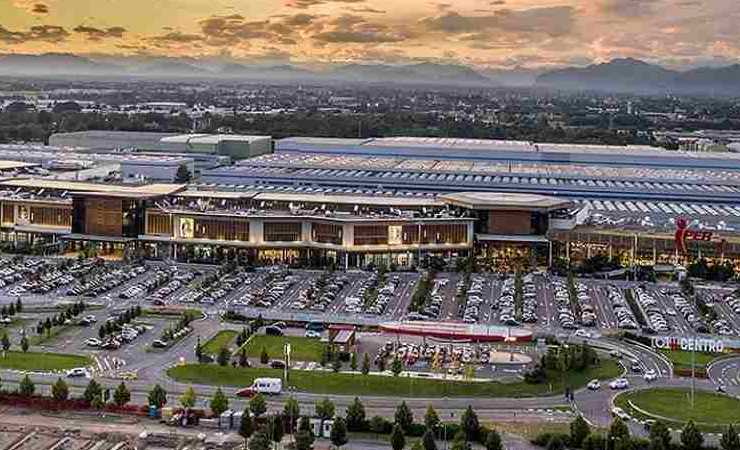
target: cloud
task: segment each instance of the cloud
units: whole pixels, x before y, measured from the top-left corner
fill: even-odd
[[[238,14],[224,16],[212,16],[200,21],[201,32],[205,36],[207,44],[216,46],[232,44],[241,41],[245,41],[255,39],[266,39],[272,37],[268,29],[270,25],[268,21],[248,21],[242,16]]]
[[[37,3],[32,6],[31,11],[32,13],[41,15],[49,13],[49,9],[48,5],[41,3]]]
[[[386,12],[385,10],[381,10],[365,6],[366,7],[360,7],[350,8],[350,11],[357,13],[381,14],[385,14]]]
[[[655,6],[662,0],[598,0],[596,4],[602,13],[609,15],[624,17],[635,17],[646,16],[654,14],[656,11]]]
[[[88,40],[95,41],[99,41],[108,38],[115,38],[119,39],[123,37],[126,30],[125,28],[118,26],[102,29],[83,25],[79,25],[72,31],[85,36]]]
[[[406,40],[409,36],[407,32],[401,27],[395,27],[391,28],[382,24],[370,22],[361,16],[350,14],[344,14],[330,21],[327,25],[329,29],[315,34],[311,37],[315,40],[322,43],[381,43],[398,42]]]
[[[366,0],[287,0],[285,4],[288,7],[299,9],[305,9],[310,8],[314,6],[326,4],[331,3],[362,3]]]
[[[454,34],[478,32],[486,30],[540,34],[544,34],[552,36],[558,36],[570,33],[573,28],[575,20],[573,7],[568,6],[556,6],[519,10],[513,10],[505,9],[497,11],[490,15],[470,16],[465,16],[452,11],[436,16],[422,19],[421,24],[430,30]]]
[[[168,47],[173,45],[190,44],[200,42],[204,40],[203,35],[183,33],[179,31],[171,31],[164,34],[147,37],[145,40],[158,47]]]
[[[0,25],[0,42],[7,44],[21,44],[29,42],[42,42],[57,43],[66,40],[70,33],[62,27],[55,25],[41,25],[31,26],[28,30],[22,31],[14,31],[7,29]]]

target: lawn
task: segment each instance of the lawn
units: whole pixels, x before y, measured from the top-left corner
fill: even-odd
[[[31,352],[24,353],[22,352],[10,351],[5,353],[4,359],[0,351],[0,368],[18,370],[47,372],[50,371],[67,370],[78,367],[85,367],[92,363],[90,358],[84,356],[68,354],[51,353]]]
[[[287,341],[291,346],[291,359],[294,361],[320,361],[324,346],[319,339],[314,339],[296,336],[278,336],[254,335],[246,345],[248,357],[259,358],[264,347],[271,359],[282,359],[284,345]]]
[[[694,420],[703,431],[722,431],[726,425],[740,423],[740,400],[727,395],[706,391],[696,391],[695,406],[691,409],[690,398],[690,390],[681,388],[653,388],[651,389],[634,391],[621,394],[615,400],[615,404],[636,417],[645,419],[646,415],[639,412],[630,406],[630,403],[646,413],[649,418],[657,419],[662,417],[668,419],[676,425],[681,425],[689,420]]]
[[[674,366],[678,368],[691,368],[692,362],[692,352],[680,350],[672,351],[664,349],[660,352],[666,356],[669,360],[673,362]],[[696,368],[705,367],[715,359],[724,355],[721,353],[708,353],[696,352],[695,357]]]
[[[235,331],[231,330],[221,330],[212,338],[203,345],[202,349],[204,354],[209,354],[214,355],[218,353],[223,346],[229,348],[230,344],[235,340],[239,333]]]
[[[467,382],[414,378],[338,373],[319,371],[306,371],[292,370],[290,374],[289,386],[294,387],[297,391],[321,394],[356,395],[376,395],[404,397],[527,397],[554,394],[564,391],[561,376],[552,376],[552,391],[549,390],[549,384],[529,384],[522,382]],[[282,377],[282,370],[263,368],[245,368],[223,367],[215,365],[191,364],[174,367],[168,370],[168,375],[177,381],[198,384],[241,387],[250,385],[253,379],[259,377]],[[593,378],[606,379],[616,377],[621,373],[621,368],[613,361],[605,359],[599,367],[580,372],[569,373],[566,377],[566,381],[570,387],[581,387]]]

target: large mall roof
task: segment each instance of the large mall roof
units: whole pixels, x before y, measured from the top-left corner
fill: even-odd
[[[472,209],[487,210],[494,209],[499,210],[503,209],[520,210],[551,210],[571,207],[575,204],[568,200],[554,197],[532,194],[500,193],[495,192],[462,192],[440,195],[438,198],[443,201],[456,205]]]

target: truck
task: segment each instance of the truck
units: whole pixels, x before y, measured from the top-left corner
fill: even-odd
[[[282,379],[278,378],[255,378],[251,386],[241,389],[235,393],[236,395],[242,397],[251,397],[259,393],[266,395],[279,395],[282,391]]]

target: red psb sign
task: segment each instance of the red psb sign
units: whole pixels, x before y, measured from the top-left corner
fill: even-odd
[[[683,218],[676,218],[676,229],[674,238],[676,248],[680,253],[684,254],[688,253],[687,246],[687,242],[716,242],[719,251],[721,251],[724,241],[722,240],[711,231],[697,230],[693,230],[689,228],[687,219]]]

